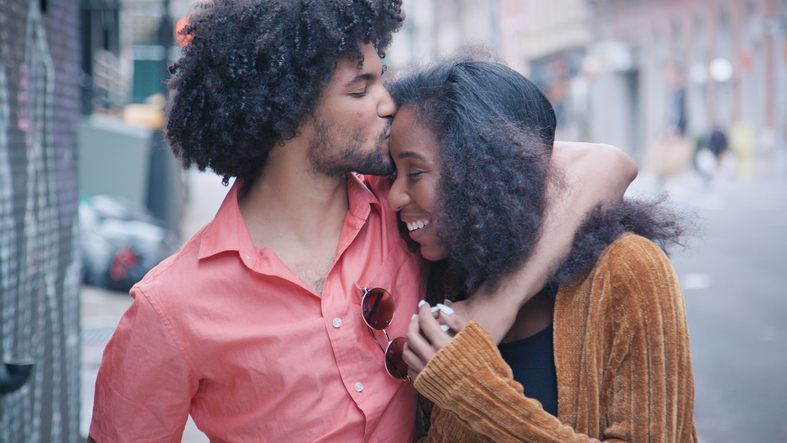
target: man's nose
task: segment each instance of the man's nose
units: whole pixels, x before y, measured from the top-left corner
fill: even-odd
[[[392,118],[394,115],[396,110],[396,106],[394,101],[390,94],[385,89],[377,108],[378,116],[385,118]]]

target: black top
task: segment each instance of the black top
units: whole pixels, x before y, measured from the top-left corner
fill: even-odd
[[[502,344],[498,346],[504,360],[511,368],[516,381],[523,385],[525,396],[539,401],[544,410],[557,417],[557,382],[553,351],[553,328],[551,324],[539,332],[522,340]]]

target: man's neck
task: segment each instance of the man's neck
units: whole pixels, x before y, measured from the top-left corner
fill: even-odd
[[[304,281],[316,294],[321,295],[323,285],[333,265],[345,217],[349,207],[346,176],[342,174],[334,177],[330,177],[314,172],[305,155],[299,155],[297,149],[287,151],[288,146],[280,146],[271,153],[262,172],[249,186],[248,190],[239,200],[240,210],[254,245],[259,249],[270,248],[284,264]]]
[[[242,196],[239,202],[240,210],[252,236],[255,246],[262,248],[276,243],[275,239],[289,238],[293,240],[300,239],[308,244],[315,239],[335,231],[337,224],[340,228],[348,209],[347,185],[345,175],[329,177],[312,171],[307,161],[292,155],[277,155],[273,152],[261,174],[251,182],[246,193]]]

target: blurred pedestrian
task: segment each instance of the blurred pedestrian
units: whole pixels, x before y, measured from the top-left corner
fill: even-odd
[[[716,161],[716,168],[718,173],[724,155],[728,148],[727,138],[725,134],[718,125],[714,125],[713,129],[709,135],[707,144],[710,151],[714,156]]]
[[[685,135],[687,124],[685,105],[685,89],[681,72],[678,65],[673,62],[668,62],[665,68],[665,78],[669,93],[667,116],[667,123],[661,134],[648,145],[645,161],[645,169],[653,173],[662,183],[666,177],[676,176],[683,173],[694,158],[695,146]]]
[[[676,137],[681,137],[685,135],[687,125],[685,100],[685,88],[683,84],[683,77],[679,67],[676,63],[668,62],[665,71],[666,80],[670,93],[668,121],[666,133]]]

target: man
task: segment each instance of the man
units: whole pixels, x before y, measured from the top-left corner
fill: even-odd
[[[388,133],[395,106],[383,85],[380,55],[403,20],[399,1],[276,1],[220,0],[206,6],[191,18],[183,57],[172,68],[168,140],[185,165],[209,168],[226,178],[238,177],[213,221],[131,290],[134,300],[106,349],[97,380],[91,435],[98,442],[179,441],[188,416],[214,441],[381,441],[412,441],[416,394],[411,383],[388,376],[378,342],[386,340],[382,332],[372,339],[359,311],[362,288],[385,288],[396,301],[396,315],[386,331],[391,337],[403,336],[425,289],[425,264],[407,249],[399,233],[395,214],[386,207],[387,179],[352,173],[387,175],[394,171],[388,153]],[[521,271],[503,288],[515,303],[543,282],[546,264]],[[627,176],[602,185],[615,197],[629,181]],[[627,166],[617,153],[604,159]],[[483,302],[469,308],[483,318]],[[549,254],[538,257],[544,264],[551,261]]]

